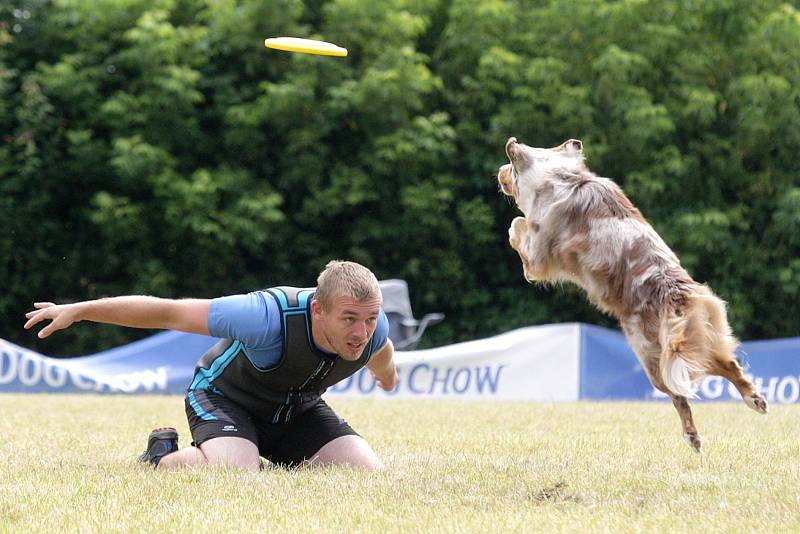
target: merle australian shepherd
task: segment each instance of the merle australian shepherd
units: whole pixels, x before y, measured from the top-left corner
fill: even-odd
[[[500,167],[497,178],[502,192],[513,198],[524,217],[515,217],[509,229],[509,242],[521,258],[525,278],[532,282],[573,282],[585,290],[591,303],[620,320],[622,329],[653,385],[670,397],[680,417],[685,438],[694,450],[701,451],[701,443],[687,399],[695,397],[700,381],[707,375],[718,375],[732,382],[748,406],[760,413],[767,413],[768,404],[744,373],[734,354],[738,344],[727,321],[725,305],[708,287],[693,280],[670,249],[618,186],[612,180],[595,175],[585,166],[581,141],[572,139],[554,148],[533,148],[509,138],[505,147],[510,163]]]

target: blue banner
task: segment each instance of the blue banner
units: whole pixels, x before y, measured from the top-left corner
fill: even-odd
[[[172,331],[165,331],[136,342],[88,356],[64,359],[50,358],[0,339],[0,392],[83,392],[106,393],[184,393],[191,380],[195,366],[201,355],[216,342],[215,338]]]
[[[591,325],[582,324],[580,343],[580,374],[579,395],[580,399],[606,400],[639,400],[652,398],[652,387],[636,356],[623,335],[619,332]]]

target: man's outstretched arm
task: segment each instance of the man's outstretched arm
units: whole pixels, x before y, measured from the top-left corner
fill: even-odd
[[[112,324],[136,328],[157,329],[172,329],[192,333],[209,335],[207,324],[210,300],[204,299],[166,299],[148,296],[121,296],[61,305],[47,302],[33,303],[36,309],[25,314],[28,319],[24,326],[26,330],[43,321],[52,321],[38,332],[38,338],[46,338],[55,331],[66,328],[76,322],[85,320],[94,322]]]

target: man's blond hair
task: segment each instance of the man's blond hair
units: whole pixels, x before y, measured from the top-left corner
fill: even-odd
[[[335,297],[341,295],[350,296],[357,301],[361,302],[376,298],[383,300],[378,281],[374,274],[367,268],[355,262],[335,260],[328,263],[317,279],[317,287],[315,297],[325,309],[329,310]]]

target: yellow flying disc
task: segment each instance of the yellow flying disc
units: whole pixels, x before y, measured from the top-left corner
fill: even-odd
[[[348,50],[331,43],[323,41],[290,37],[278,37],[276,38],[269,38],[265,39],[265,46],[269,48],[285,51],[339,57],[347,56]]]

